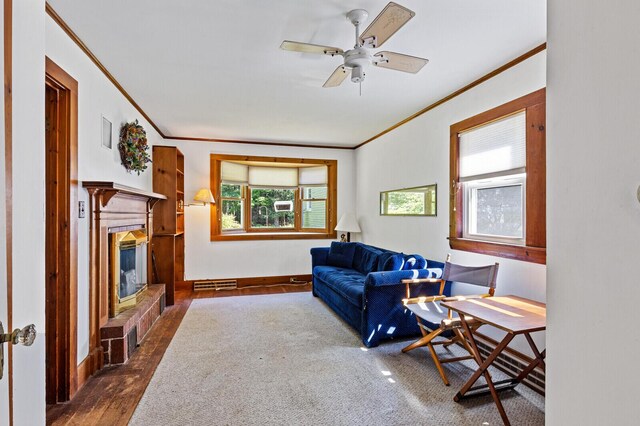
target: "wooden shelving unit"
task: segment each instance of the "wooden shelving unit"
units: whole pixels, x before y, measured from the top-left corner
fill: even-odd
[[[153,191],[166,195],[167,200],[159,202],[154,209],[152,250],[155,260],[155,268],[157,275],[154,279],[159,283],[164,283],[166,288],[166,305],[173,305],[176,282],[184,282],[184,199],[184,156],[177,147],[161,146],[153,146]]]

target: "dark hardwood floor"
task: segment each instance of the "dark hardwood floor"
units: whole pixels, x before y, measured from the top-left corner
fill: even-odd
[[[177,291],[175,305],[167,308],[127,364],[119,366],[107,367],[97,373],[89,380],[70,402],[47,406],[47,424],[58,425],[126,425],[131,417],[165,351],[179,326],[193,299],[202,298],[268,294],[311,291],[311,284],[297,286],[281,285],[266,287],[253,287],[219,291]]]

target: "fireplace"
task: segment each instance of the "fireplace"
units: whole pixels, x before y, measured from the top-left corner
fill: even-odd
[[[148,257],[147,248],[148,242],[147,231],[143,228],[110,233],[111,246],[110,257],[110,290],[109,294],[110,304],[110,317],[114,317],[124,311],[135,306],[147,287],[147,261]]]

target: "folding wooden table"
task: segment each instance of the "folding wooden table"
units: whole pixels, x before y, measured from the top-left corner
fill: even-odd
[[[479,299],[469,299],[461,301],[441,302],[442,306],[458,313],[465,336],[471,347],[473,357],[479,365],[478,369],[464,385],[453,399],[457,402],[466,398],[481,395],[491,394],[505,425],[511,425],[498,395],[498,391],[514,388],[532,372],[538,365],[544,372],[546,349],[540,353],[529,333],[546,330],[546,305],[538,302],[516,296],[505,296]],[[522,371],[517,377],[497,382],[493,382],[488,368],[516,335],[524,335],[534,353],[534,359]],[[465,316],[470,316],[475,321],[491,325],[508,333],[485,360],[479,352],[471,327]],[[482,374],[488,384],[472,387]]]

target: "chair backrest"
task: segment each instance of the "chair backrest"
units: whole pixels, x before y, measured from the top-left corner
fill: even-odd
[[[463,266],[451,263],[447,260],[443,273],[443,280],[488,287],[493,290],[496,286],[496,282],[499,265],[498,263],[487,266],[473,267]]]

